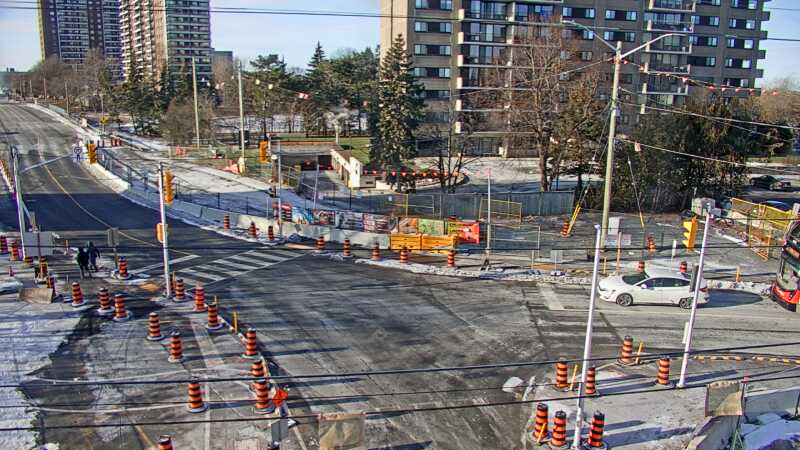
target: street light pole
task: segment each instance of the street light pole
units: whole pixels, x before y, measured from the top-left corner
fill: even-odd
[[[238,86],[239,104],[240,126],[240,144],[242,163],[243,161],[242,168],[244,168],[245,155],[244,126],[243,99],[242,76],[242,64],[240,60],[239,62],[237,74],[238,76]]]
[[[591,286],[590,300],[587,323],[583,359],[581,369],[581,381],[578,392],[577,407],[575,427],[573,442],[573,449],[580,449],[581,443],[581,434],[583,418],[583,410],[586,380],[589,361],[591,358],[591,351],[593,332],[593,317],[596,300],[599,270],[600,250],[602,246],[602,230],[596,224],[596,240],[594,256],[593,272]]]
[[[23,259],[26,254],[24,239],[25,225],[25,221],[23,208],[21,188],[19,172],[19,150],[15,147],[11,147],[13,172],[15,191],[15,196],[17,205],[18,223],[20,234],[20,239]]]
[[[192,57],[192,65],[193,85],[194,105],[195,127],[196,136],[195,137],[196,149],[199,150],[200,146],[200,130],[199,119],[198,96],[196,65],[195,59],[196,58]]]
[[[166,290],[166,294],[165,298],[168,299],[172,296],[172,290],[170,280],[169,251],[168,248],[168,228],[166,219],[166,215],[164,197],[164,172],[163,163],[159,162],[159,181],[160,215],[162,231],[163,264]]]
[[[698,302],[701,286],[701,282],[703,278],[704,263],[708,233],[713,217],[710,210],[707,210],[706,220],[701,247],[697,273],[696,272],[692,306],[688,326],[688,330],[686,338],[685,349],[681,366],[681,371],[679,381],[676,387],[681,388],[685,387],[685,381],[688,364],[688,360],[690,355],[694,323],[695,322]]]

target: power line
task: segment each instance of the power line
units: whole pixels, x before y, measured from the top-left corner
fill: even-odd
[[[543,398],[534,398],[527,400],[517,400],[477,403],[465,403],[452,405],[411,408],[385,409],[361,412],[366,416],[381,416],[403,414],[413,414],[427,412],[448,411],[532,404],[542,402],[572,400],[582,398],[596,398],[655,393],[665,393],[675,390],[684,390],[704,388],[715,382],[722,381],[739,381],[749,383],[760,383],[772,381],[793,380],[800,377],[795,375],[759,378],[754,379],[752,375],[746,375],[737,377],[729,377],[706,383],[689,384],[680,388],[676,386],[650,388],[619,392],[600,392],[595,396],[578,395]],[[45,425],[37,427],[14,427],[0,428],[0,432],[25,431],[35,431],[63,429],[99,428],[141,426],[155,426],[212,423],[235,423],[240,422],[263,421],[263,416],[246,417],[184,420],[135,421],[108,423],[93,423],[62,425]],[[319,414],[303,414],[301,415],[288,415],[281,418],[295,420],[309,419],[318,420]]]
[[[325,373],[269,376],[270,380],[297,380],[339,378],[350,378],[360,376],[374,376],[422,374],[512,368],[551,365],[561,362],[570,363],[608,361],[617,360],[618,356],[611,357],[598,357],[585,360],[581,358],[518,362],[498,363],[465,366],[435,367],[346,372],[338,373]],[[0,384],[0,388],[44,388],[86,386],[121,385],[148,385],[183,384],[195,381],[206,383],[240,381],[253,381],[260,378],[248,377],[216,377],[195,379],[190,378],[167,380],[135,380],[131,381],[111,380],[65,381],[52,380],[51,382],[30,382],[23,384]],[[688,352],[692,355],[707,353],[718,353],[730,351],[759,349],[763,348],[782,347],[800,344],[799,342],[793,342],[777,343],[695,350]],[[685,351],[674,351],[672,352],[662,352],[657,355],[650,355],[641,359],[649,360],[661,357],[683,355]]]

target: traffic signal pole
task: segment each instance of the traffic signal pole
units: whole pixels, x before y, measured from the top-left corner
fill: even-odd
[[[12,153],[12,161],[15,190],[15,195],[17,206],[18,221],[20,234],[20,240],[23,259],[26,255],[26,251],[24,239],[25,225],[25,221],[23,208],[19,168],[19,150],[15,147],[11,146],[10,150]]]
[[[706,218],[698,267],[697,274],[695,278],[694,292],[686,339],[685,349],[681,366],[681,371],[679,381],[677,385],[678,388],[683,388],[685,384],[686,373],[688,365],[688,361],[691,350],[692,337],[701,285],[703,278],[704,261],[706,252],[708,233],[713,217],[709,209]]]
[[[159,163],[159,187],[160,209],[160,216],[162,231],[163,262],[166,291],[165,299],[169,299],[172,295],[172,290],[170,280],[169,252],[168,247],[168,228],[166,220],[166,216],[164,192],[164,172],[163,163]]]

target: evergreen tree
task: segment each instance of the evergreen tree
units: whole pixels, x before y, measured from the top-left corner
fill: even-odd
[[[414,132],[423,116],[423,99],[421,95],[423,87],[411,73],[411,60],[405,49],[405,40],[400,34],[394,41],[380,65],[377,93],[377,104],[370,121],[373,128],[370,153],[371,161],[380,167],[390,169],[395,168],[399,169],[416,156],[416,146],[414,140]],[[398,177],[391,181],[400,190],[412,183]]]
[[[320,43],[318,42],[307,69],[304,79],[306,87],[305,90],[310,97],[310,103],[304,108],[304,124],[307,135],[310,131],[319,132],[324,132],[326,128],[326,124],[324,118],[324,113],[333,103],[331,99],[330,80],[329,76],[330,70],[330,64]]]

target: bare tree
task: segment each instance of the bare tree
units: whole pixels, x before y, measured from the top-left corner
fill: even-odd
[[[510,60],[510,69],[498,69],[496,83],[509,88],[503,92],[503,109],[495,117],[501,120],[507,131],[509,152],[531,150],[539,157],[538,166],[542,191],[550,191],[553,181],[559,174],[571,153],[569,143],[579,139],[583,141],[592,123],[597,120],[604,106],[597,98],[600,78],[595,68],[580,68],[590,64],[578,58],[577,45],[573,39],[575,31],[558,26],[554,23],[536,26],[522,27],[514,38],[519,45],[503,57]]]

